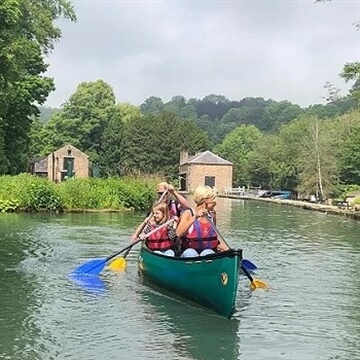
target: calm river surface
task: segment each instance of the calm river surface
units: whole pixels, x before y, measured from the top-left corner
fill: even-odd
[[[237,310],[232,320],[227,320],[183,300],[176,300],[143,282],[137,274],[137,249],[129,253],[126,272],[116,274],[105,271],[94,287],[81,286],[69,280],[68,275],[72,269],[90,258],[108,256],[128,244],[130,235],[142,219],[142,214],[71,214],[59,215],[37,214],[0,214],[0,359],[30,360],[39,359],[73,359],[77,360],[108,359],[128,359],[261,360],[265,359],[282,360],[360,360],[360,223],[350,219],[280,205],[225,199],[220,199],[218,206],[218,229],[232,246],[244,248],[244,256],[259,265],[255,277],[265,280],[271,287],[270,291],[258,290],[251,294],[246,277],[241,278],[238,294]]]

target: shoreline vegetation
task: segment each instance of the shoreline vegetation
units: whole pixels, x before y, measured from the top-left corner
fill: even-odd
[[[282,205],[298,207],[306,210],[322,212],[326,214],[339,215],[348,217],[356,220],[360,220],[360,211],[356,211],[351,209],[344,209],[337,206],[324,204],[312,203],[306,201],[294,200],[263,198],[244,196],[241,197],[232,195],[220,195],[220,197],[255,201],[271,203]]]
[[[19,212],[94,213],[111,213],[133,211],[146,211],[151,205],[155,197],[154,189],[157,183],[161,180],[160,176],[131,176],[120,178],[109,178],[105,179],[95,178],[89,178],[85,179],[75,178],[56,184],[44,178],[24,173],[16,176],[0,176],[0,213]],[[273,203],[283,205],[299,207],[308,210],[349,217],[356,220],[360,220],[360,211],[329,205],[296,200],[287,200],[267,198],[261,198],[250,196],[237,196],[220,194],[219,197]]]
[[[43,178],[29,174],[25,173],[15,176],[0,176],[0,212],[57,212],[110,212],[133,211],[145,211],[150,207],[155,198],[155,191],[156,185],[160,180],[160,176],[129,176],[121,178],[109,178],[105,179],[95,178],[72,178],[57,184]]]

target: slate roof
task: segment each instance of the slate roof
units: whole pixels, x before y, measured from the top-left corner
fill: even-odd
[[[202,164],[223,165],[233,165],[232,163],[211,152],[212,151],[204,151],[206,152],[199,153],[195,155],[189,157],[186,161],[179,165],[192,164]]]

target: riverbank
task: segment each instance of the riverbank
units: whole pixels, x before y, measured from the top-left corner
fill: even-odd
[[[327,205],[323,204],[317,204],[311,203],[304,201],[290,200],[274,199],[268,198],[250,197],[242,196],[242,197],[230,195],[218,195],[221,197],[237,199],[249,200],[254,201],[274,203],[282,205],[291,206],[302,208],[306,210],[317,211],[322,212],[326,214],[331,214],[345,216],[356,220],[360,220],[360,211],[357,211],[349,209],[342,209],[336,206]]]

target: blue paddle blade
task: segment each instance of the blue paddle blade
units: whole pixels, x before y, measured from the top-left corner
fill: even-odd
[[[80,274],[87,275],[98,275],[104,268],[106,264],[107,259],[106,258],[102,258],[100,259],[94,259],[89,261],[85,263],[73,270],[71,274],[76,275],[82,275]]]
[[[257,268],[257,266],[249,260],[247,259],[242,259],[242,263],[245,268],[250,271],[256,270]]]

